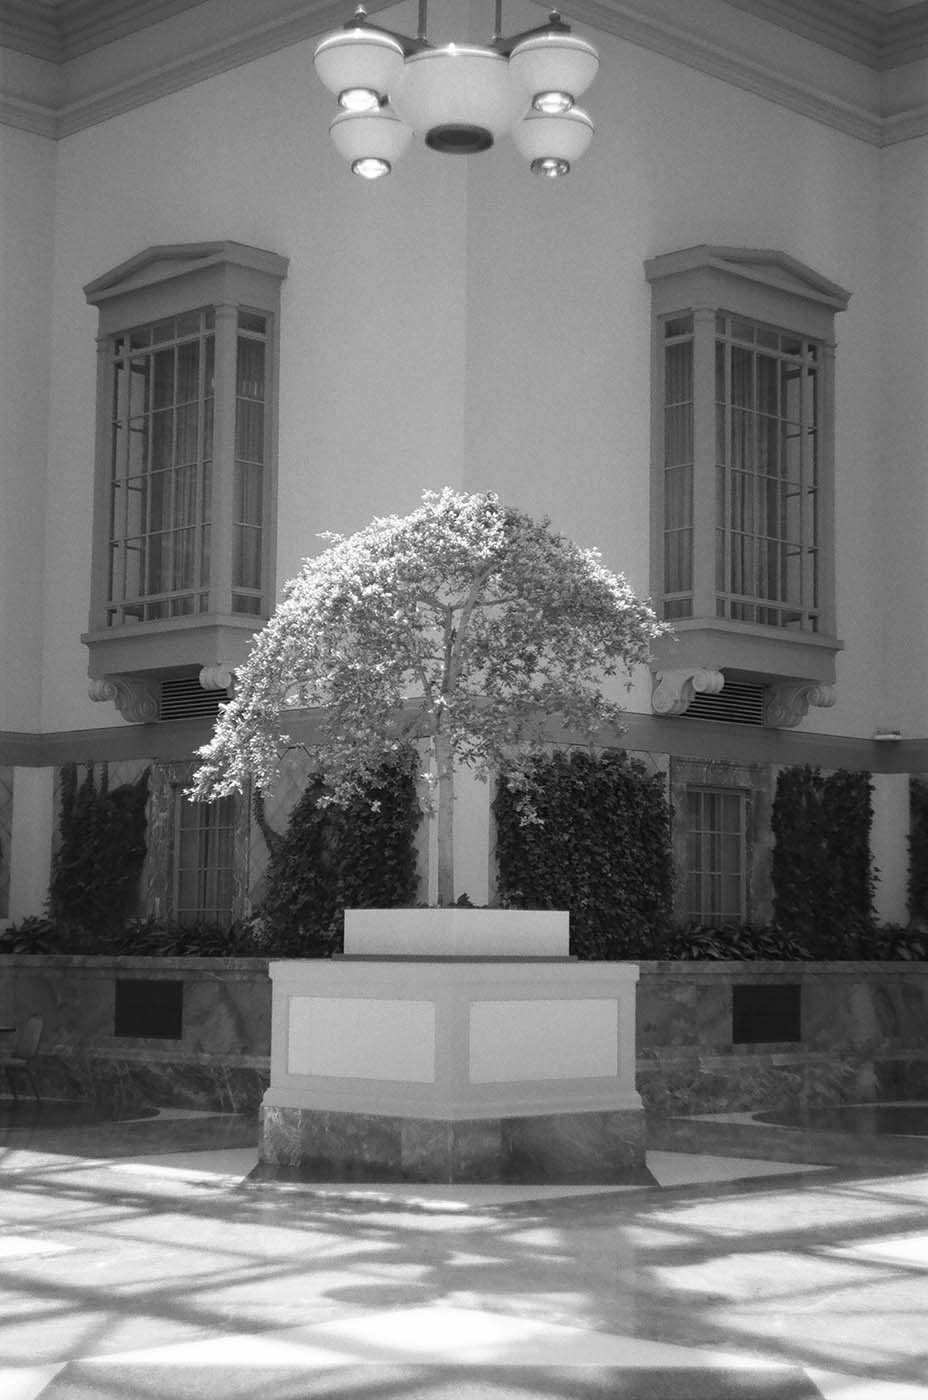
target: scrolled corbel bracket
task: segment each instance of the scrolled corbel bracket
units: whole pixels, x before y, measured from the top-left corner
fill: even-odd
[[[90,699],[97,702],[113,702],[121,715],[127,722],[136,724],[153,722],[158,719],[160,707],[160,693],[156,683],[138,677],[110,676],[100,679],[91,679],[88,688]]]
[[[722,672],[706,667],[691,667],[657,671],[653,674],[651,704],[654,713],[663,717],[680,715],[686,712],[697,693],[718,694],[724,688],[724,676]]]
[[[235,668],[228,663],[221,662],[201,668],[198,678],[200,686],[206,690],[222,690],[231,694],[235,679]]]
[[[836,704],[836,691],[834,685],[809,682],[775,684],[768,689],[766,705],[766,723],[771,727],[793,728],[807,715],[810,706],[829,708]]]

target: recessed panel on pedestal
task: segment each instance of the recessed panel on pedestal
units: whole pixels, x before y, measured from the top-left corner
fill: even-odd
[[[429,1083],[435,1080],[435,1008],[432,1002],[360,997],[290,997],[289,1006],[288,1073],[317,1077]]]
[[[587,998],[550,1000],[526,999],[475,1002],[470,1008],[469,1073],[470,1083],[534,1082],[592,1078],[615,1078],[618,1073],[618,1004],[616,1000]]]

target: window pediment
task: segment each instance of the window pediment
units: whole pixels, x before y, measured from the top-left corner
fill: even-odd
[[[651,283],[673,276],[691,275],[702,270],[710,270],[727,276],[752,281],[788,294],[818,303],[833,310],[845,310],[850,299],[850,292],[790,255],[775,249],[758,249],[717,245],[698,245],[691,248],[660,255],[645,261],[646,276]]]
[[[148,248],[85,285],[84,293],[88,303],[98,306],[115,298],[170,280],[229,266],[252,270],[281,278],[286,276],[289,260],[273,252],[230,241],[219,241],[197,244],[157,245]]]

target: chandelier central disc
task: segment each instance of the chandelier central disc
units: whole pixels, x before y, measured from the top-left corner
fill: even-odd
[[[493,144],[493,135],[486,127],[463,123],[444,123],[431,128],[425,135],[425,143],[431,149],[444,154],[475,154],[489,149]]]

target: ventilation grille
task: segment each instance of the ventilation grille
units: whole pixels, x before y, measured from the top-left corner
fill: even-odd
[[[220,706],[228,700],[227,692],[220,690],[206,690],[200,684],[197,675],[165,678],[161,682],[160,711],[159,716],[162,721],[216,718]]]
[[[717,694],[697,693],[685,713],[685,717],[757,726],[763,726],[765,719],[766,687],[760,684],[745,683],[726,680],[723,690]]]

